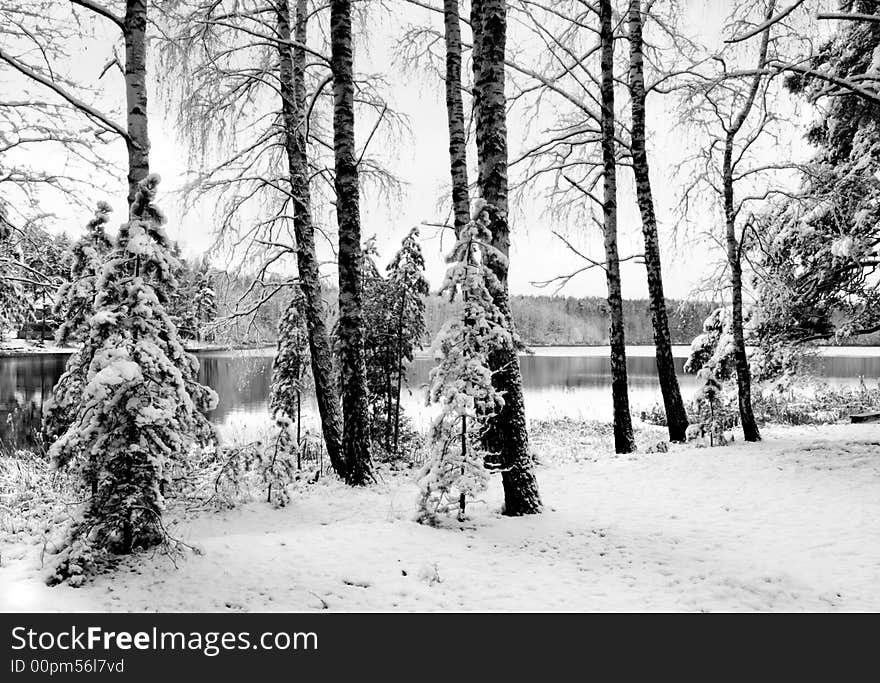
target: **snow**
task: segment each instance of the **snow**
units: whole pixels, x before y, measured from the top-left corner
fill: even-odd
[[[425,610],[430,611],[512,610],[835,611],[880,609],[880,424],[811,428],[767,428],[764,442],[701,450],[674,445],[669,453],[622,455],[585,450],[571,435],[555,434],[552,447],[543,444],[539,482],[547,511],[538,517],[506,518],[499,514],[500,482],[494,477],[485,503],[469,505],[470,521],[433,528],[411,522],[417,489],[412,471],[396,476],[384,472],[384,481],[373,487],[353,490],[329,478],[294,496],[289,507],[278,510],[260,502],[235,510],[178,520],[171,533],[198,546],[203,553],[174,557],[146,554],[127,561],[112,580],[105,576],[80,589],[44,586],[39,575],[40,544],[1,547],[0,610],[173,611]]]

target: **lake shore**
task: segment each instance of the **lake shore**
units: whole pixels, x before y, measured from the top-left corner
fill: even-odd
[[[49,341],[43,343],[30,340],[12,339],[0,343],[0,358],[39,355],[69,355],[77,349],[73,346],[58,346]],[[595,357],[610,355],[610,346],[603,345],[527,345],[527,351],[520,356],[556,357]],[[276,348],[274,344],[251,346],[197,343],[186,343],[187,352],[202,354],[223,354],[262,357],[274,356]],[[821,357],[873,357],[880,356],[880,346],[838,345],[826,345],[815,347]],[[643,345],[627,345],[626,352],[628,356],[643,358],[654,356],[654,346],[649,344]],[[690,351],[690,346],[685,344],[672,345],[672,350],[674,358],[686,358]],[[431,358],[431,348],[427,346],[416,351],[415,358]]]
[[[60,346],[51,341],[40,342],[35,340],[12,339],[0,342],[0,358],[9,357],[21,357],[37,355],[68,355],[74,353],[78,347],[69,345]],[[274,355],[275,345],[241,346],[220,344],[194,343],[185,344],[186,351],[193,353],[224,353],[255,352],[262,355]]]

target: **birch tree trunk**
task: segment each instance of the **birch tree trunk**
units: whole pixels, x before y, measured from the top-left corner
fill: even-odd
[[[125,50],[125,72],[128,140],[127,147],[129,165],[128,174],[128,205],[131,206],[134,201],[138,183],[149,174],[149,153],[150,149],[147,114],[146,53],[147,0],[127,0],[123,26]]]
[[[754,105],[762,78],[761,72],[766,63],[770,36],[769,28],[762,35],[755,75],[752,79],[744,103],[726,131],[722,169],[722,186],[725,222],[726,246],[731,285],[732,315],[731,330],[734,342],[734,358],[737,377],[738,400],[741,423],[745,440],[755,442],[761,438],[752,408],[751,397],[751,379],[745,343],[742,283],[742,246],[736,235],[736,224],[737,212],[734,194],[734,166],[733,155],[736,138]],[[768,2],[765,20],[769,21],[775,9],[775,0]]]
[[[332,467],[341,478],[345,478],[347,472],[342,452],[341,417],[337,387],[334,377],[332,352],[325,321],[324,308],[311,211],[311,199],[308,167],[305,70],[306,54],[304,49],[290,46],[291,36],[290,8],[287,0],[276,0],[278,38],[288,44],[279,43],[279,88],[282,100],[282,112],[285,131],[284,140],[290,178],[299,283],[304,299],[314,386],[324,440]],[[296,0],[295,42],[305,46],[307,38],[307,0]]]
[[[688,421],[676,374],[663,285],[657,223],[650,177],[645,135],[646,123],[646,95],[643,66],[643,44],[642,31],[643,25],[641,0],[631,0],[629,10],[630,67],[629,86],[631,95],[632,129],[631,139],[633,168],[635,177],[637,200],[641,216],[645,250],[645,259],[655,347],[656,364],[664,405],[670,442],[680,442],[685,440]]]
[[[600,0],[601,84],[601,119],[604,197],[603,202],[604,236],[609,309],[611,322],[610,327],[611,362],[615,447],[616,453],[628,453],[635,450],[635,446],[629,404],[624,325],[619,257],[617,243],[617,199],[615,129],[613,56],[614,46],[611,0]]]
[[[444,20],[446,52],[445,92],[449,138],[449,150],[455,233],[459,233],[461,228],[469,222],[470,218],[468,176],[467,167],[465,121],[462,93],[462,75],[461,71],[462,53],[459,7],[459,0],[444,0]]]
[[[336,204],[339,244],[338,255],[339,287],[339,337],[342,395],[343,435],[343,450],[348,483],[362,486],[372,479],[370,440],[364,347],[364,324],[362,306],[363,291],[359,199],[359,182],[354,134],[354,96],[351,0],[331,0],[330,38],[334,94],[334,135]]]
[[[508,297],[508,261],[509,249],[506,105],[505,92],[506,8],[504,0],[472,0],[471,20],[474,37],[473,61],[474,69],[474,101],[479,168],[479,186],[491,217],[492,244],[505,258],[487,258],[487,263],[497,278],[499,285],[491,294],[513,330]],[[513,516],[538,513],[542,509],[527,432],[521,373],[516,349],[512,345],[490,355],[489,362],[493,373],[493,384],[504,396],[504,407],[488,424],[485,439],[487,448],[499,456],[505,497],[504,514]]]

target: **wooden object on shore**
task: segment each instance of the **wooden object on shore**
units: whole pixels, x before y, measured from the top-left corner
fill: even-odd
[[[880,422],[880,412],[868,412],[857,414],[851,415],[851,423],[861,423]]]

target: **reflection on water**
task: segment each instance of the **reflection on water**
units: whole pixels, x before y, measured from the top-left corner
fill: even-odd
[[[537,354],[522,357],[521,362],[528,414],[533,418],[560,416],[611,420],[610,371],[606,349],[551,348],[537,350]],[[268,393],[271,380],[271,351],[257,353],[207,352],[198,354],[201,365],[200,381],[214,388],[219,394],[219,404],[211,416],[212,421],[226,431],[266,423]],[[0,441],[29,445],[31,433],[39,427],[41,411],[65,365],[66,354],[0,357]],[[814,360],[814,373],[834,383],[857,383],[860,377],[870,380],[880,377],[880,352],[869,348],[861,355],[825,355]],[[650,349],[633,349],[628,358],[631,403],[635,412],[660,400],[654,362]],[[404,397],[405,407],[418,426],[425,427],[432,413],[424,406],[424,385],[434,361],[423,357],[415,359],[410,374],[410,392]],[[693,394],[696,379],[682,372],[686,347],[676,347],[676,364],[685,398]],[[316,429],[316,405],[310,396],[304,403],[307,426]]]

